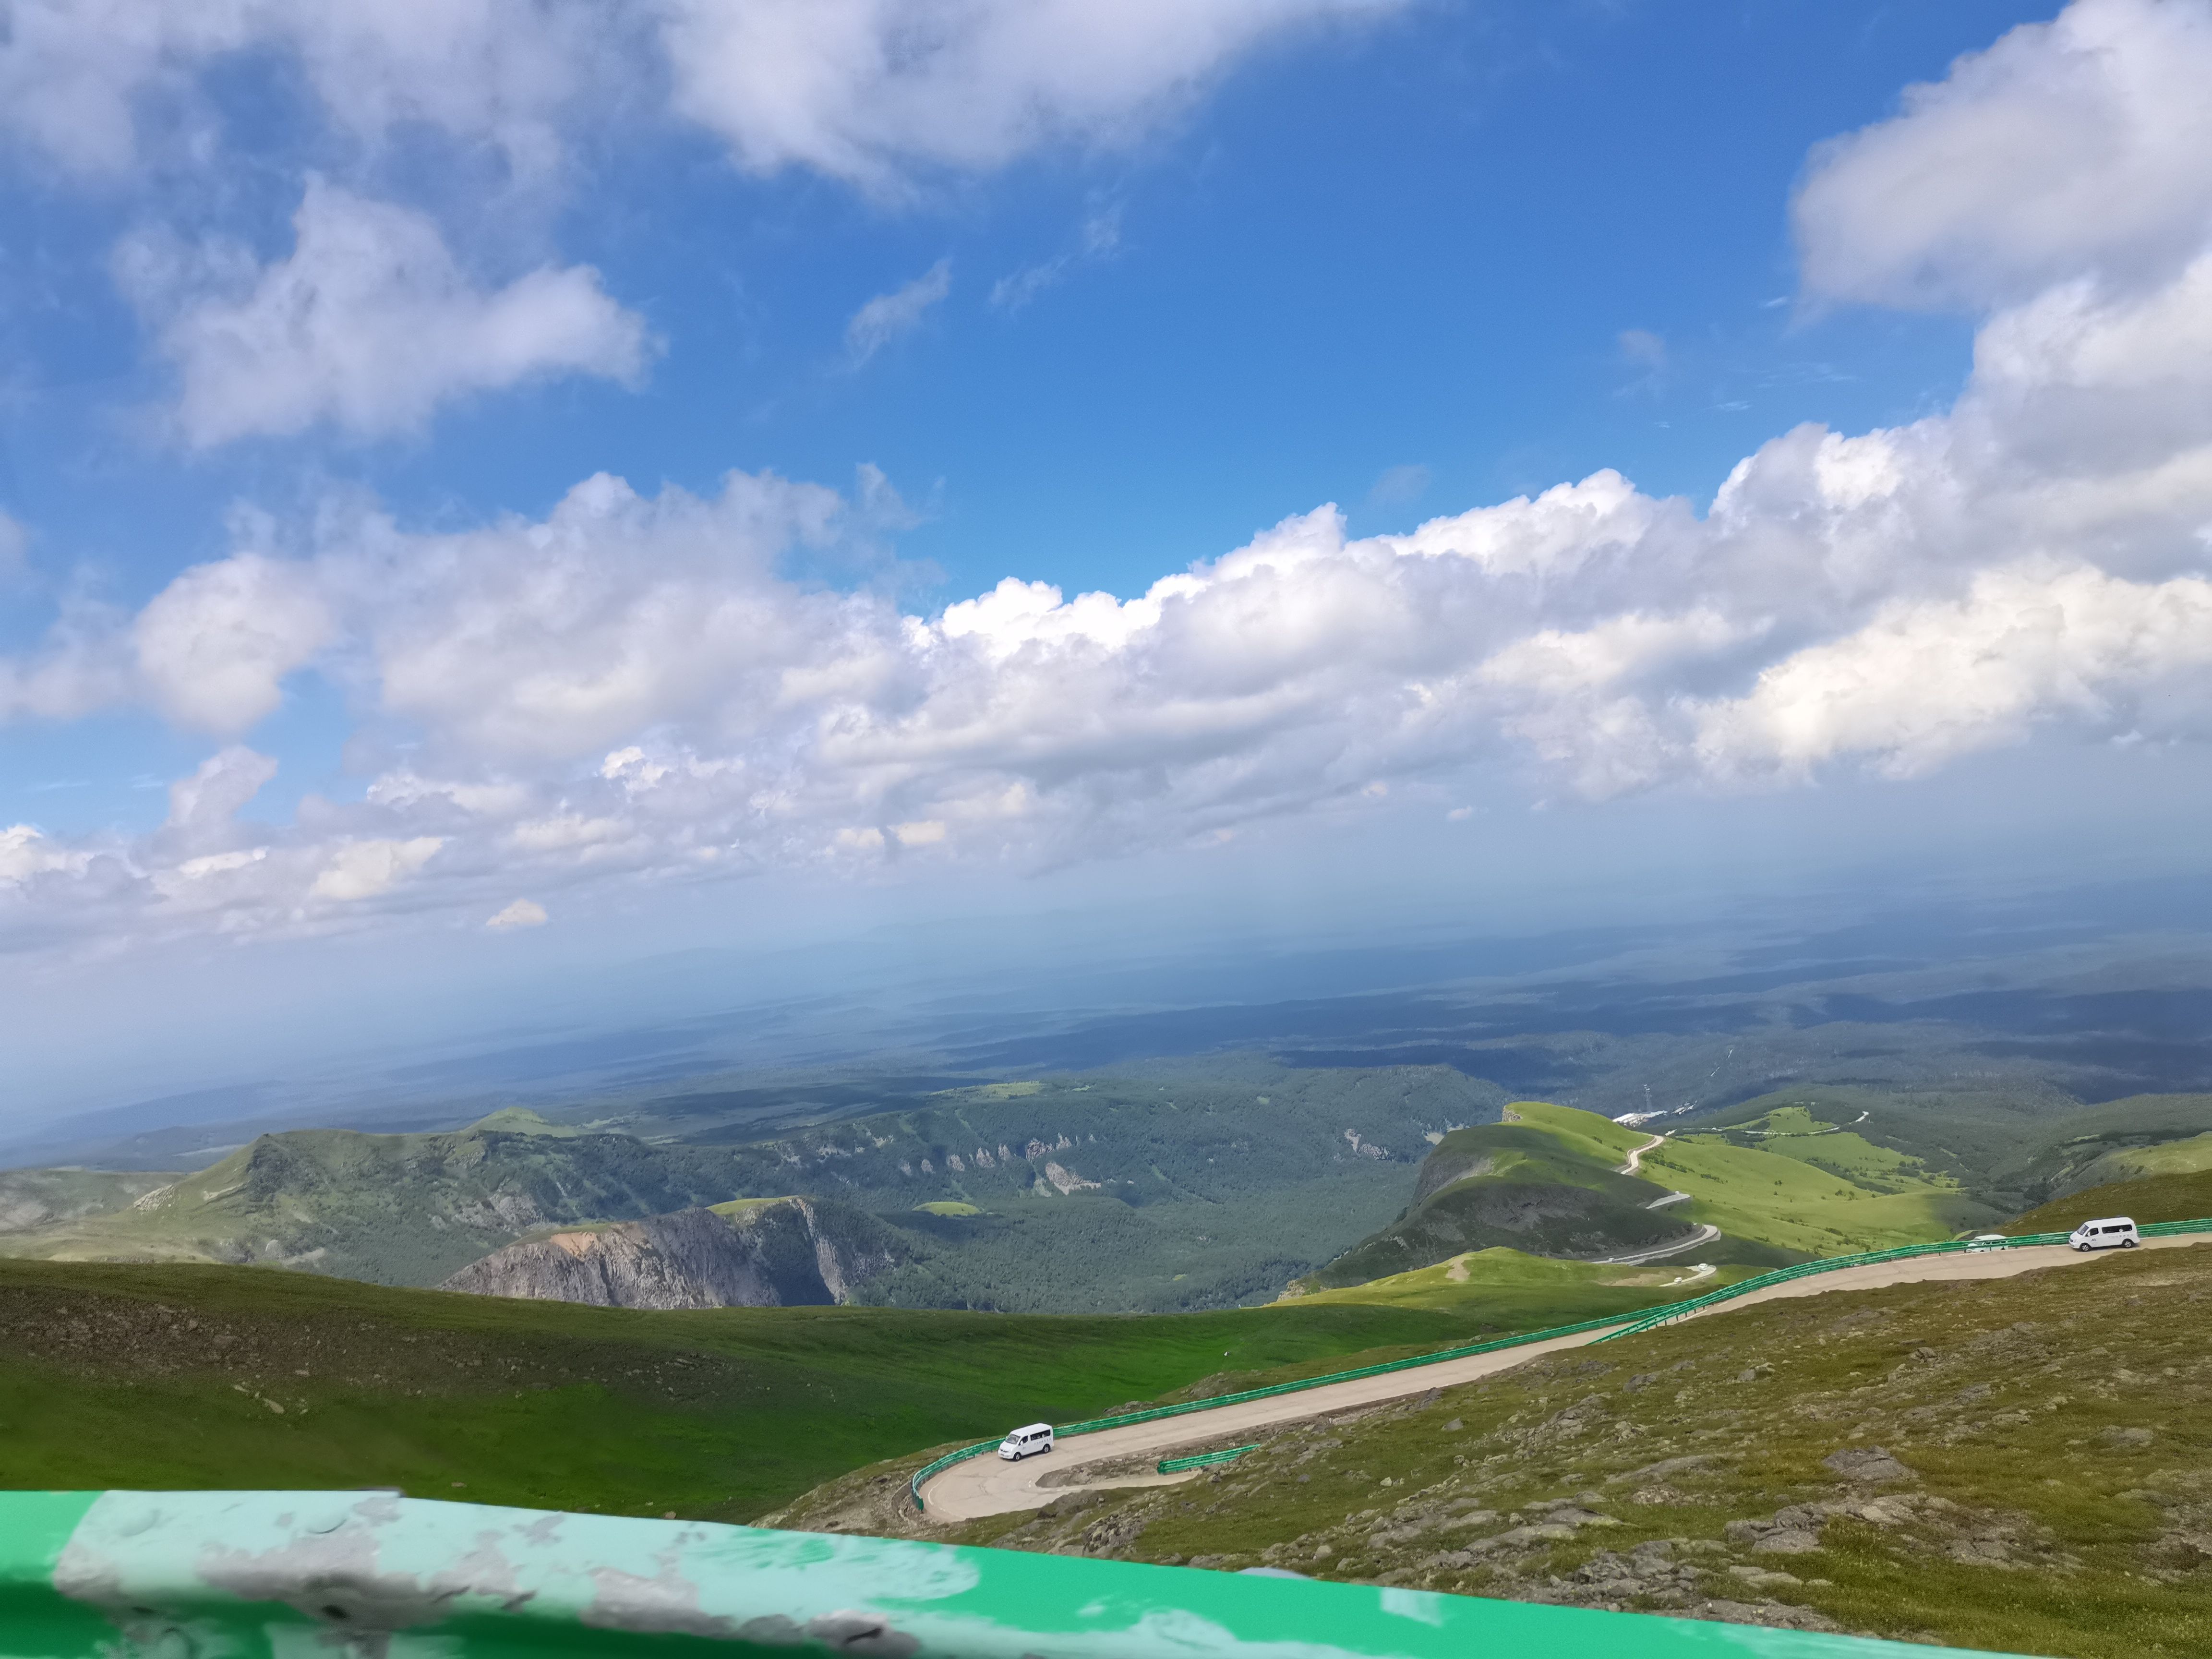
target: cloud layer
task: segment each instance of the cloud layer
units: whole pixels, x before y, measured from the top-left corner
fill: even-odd
[[[669,0],[660,37],[673,73],[675,109],[726,140],[742,165],[763,173],[797,164],[877,187],[897,187],[915,167],[988,168],[1048,143],[1123,143],[1177,107],[1232,61],[1272,34],[1331,20],[1370,18],[1395,9],[1395,0],[952,0],[924,9],[891,0]]]
[[[899,0],[441,0],[436,4],[329,0],[14,0],[0,43],[0,127],[79,176],[113,178],[143,165],[160,149],[164,164],[218,147],[205,76],[241,52],[278,53],[296,67],[338,135],[372,148],[408,124],[499,149],[519,174],[538,175],[558,165],[570,126],[609,118],[645,84],[667,87],[670,114],[714,134],[740,166],[761,173],[801,166],[872,186],[899,189],[915,169],[994,167],[1046,143],[1124,143],[1175,111],[1244,52],[1285,31],[1392,12],[1402,0],[946,0],[921,8]]]
[[[1816,295],[1985,307],[1971,380],[1946,416],[1853,436],[1803,426],[1741,460],[1704,514],[1604,471],[1529,497],[1432,520],[1407,535],[1352,538],[1334,507],[1307,513],[1127,599],[1018,580],[921,617],[874,586],[844,592],[791,579],[789,555],[872,536],[867,499],[773,477],[732,474],[711,497],[587,478],[545,516],[431,534],[355,505],[185,573],[134,617],[64,617],[43,649],[0,665],[0,709],[46,716],[131,703],[231,743],[174,792],[166,827],[134,842],[61,844],[21,826],[0,836],[0,926],[19,939],[186,930],[302,931],[406,910],[526,932],[588,880],[675,881],[794,865],[857,870],[963,858],[1030,865],[1221,838],[1257,818],[1336,809],[1434,782],[1438,811],[1470,771],[1519,773],[1541,794],[1792,787],[1842,766],[1908,777],[1986,747],[2027,741],[2185,742],[2212,732],[2212,228],[2189,218],[2191,185],[2150,137],[2102,146],[2114,211],[2094,222],[1991,173],[1973,201],[1981,232],[1962,241],[1950,212],[1901,213],[1875,241],[1853,240],[1881,191],[2004,163],[2002,134],[2046,121],[2053,98],[2142,136],[2197,120],[2212,59],[2206,5],[2085,0],[2053,25],[2018,31],[1884,123],[1819,154],[1795,208]],[[375,774],[358,802],[307,800],[283,833],[236,817],[272,768],[243,743],[301,673],[319,674],[351,699]],[[2154,187],[2194,241],[2146,234],[2124,200]],[[460,289],[458,303],[491,307],[510,290]]]

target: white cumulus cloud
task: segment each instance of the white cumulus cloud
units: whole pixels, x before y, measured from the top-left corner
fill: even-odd
[[[143,235],[124,245],[117,266],[126,289],[149,319],[179,380],[175,422],[188,442],[203,447],[250,435],[291,435],[325,422],[353,436],[374,437],[418,428],[445,400],[571,373],[635,382],[653,349],[641,319],[611,300],[590,267],[539,267],[499,288],[481,285],[462,270],[429,217],[398,205],[367,199],[321,179],[311,179],[295,219],[295,248],[289,257],[262,266],[237,247],[181,248],[171,240]]]
[[[2192,575],[2149,584],[2116,578],[2085,565],[2054,566],[2037,559],[1978,574],[1963,598],[1902,601],[1884,607],[1863,628],[1837,641],[1805,648],[1764,671],[1747,696],[1693,706],[1699,758],[1719,772],[1770,770],[1800,777],[1838,755],[1864,754],[1893,776],[1924,773],[1964,752],[2025,738],[2037,722],[2072,720],[2117,736],[2156,722],[2203,738],[2212,728],[2212,581]],[[2150,702],[2189,705],[2152,713]]]
[[[222,126],[210,73],[245,54],[266,54],[295,69],[331,127],[356,147],[374,148],[409,125],[497,149],[519,176],[544,175],[559,163],[571,128],[599,123],[665,89],[671,115],[714,132],[748,169],[804,166],[872,187],[892,187],[915,167],[993,168],[1044,144],[1122,143],[1180,109],[1237,58],[1268,40],[1321,22],[1385,15],[1403,0],[13,0],[0,40],[0,127],[76,173],[120,175],[159,153],[167,166],[220,154]]]
[[[1820,147],[1795,205],[1805,287],[1815,295],[1894,305],[1983,305],[2017,301],[2051,283],[2081,275],[2130,281],[2162,276],[2203,247],[2212,226],[2212,13],[2198,0],[2077,0],[2051,22],[2021,26],[1986,51],[1961,58],[1943,82],[1909,88],[1899,116]]]
[[[496,931],[511,931],[544,926],[550,920],[549,914],[543,905],[526,898],[517,898],[489,918],[485,924],[488,928]]]
[[[155,706],[180,724],[217,732],[243,731],[275,709],[282,699],[282,681],[329,641],[334,625],[330,607],[309,570],[249,552],[183,572],[139,613],[131,631],[141,683]]]
[[[441,837],[418,836],[406,839],[377,839],[344,842],[336,847],[309,888],[309,897],[349,902],[375,897],[384,894],[420,870],[443,845]]]

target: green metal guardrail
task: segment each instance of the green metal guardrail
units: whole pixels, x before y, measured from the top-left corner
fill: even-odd
[[[1636,1334],[1697,1314],[1754,1291],[1805,1277],[1862,1266],[1935,1255],[1971,1254],[2017,1248],[2066,1244],[2069,1232],[2051,1232],[2011,1237],[2000,1241],[1953,1240],[1816,1261],[1770,1272],[1698,1297],[1651,1310],[1629,1324],[1595,1339],[1593,1345]],[[2142,1237],[2170,1237],[2212,1231],[2212,1218],[2144,1224],[2137,1230]]]
[[[1636,1334],[1721,1304],[1757,1290],[1817,1274],[1913,1257],[2066,1243],[2068,1233],[2045,1233],[2008,1237],[2000,1243],[1954,1240],[1820,1260],[1771,1272],[1700,1297],[1663,1304],[1656,1309],[1450,1348],[1398,1361],[1192,1401],[1067,1425],[1055,1430],[1056,1437],[1124,1426],[1435,1364],[1592,1330],[1607,1330],[1594,1344]],[[998,1441],[986,1441],[951,1452],[919,1469],[910,1480],[910,1492],[917,1510],[927,1511],[921,1488],[944,1469],[996,1448]],[[2142,1237],[2168,1237],[2212,1231],[2212,1218],[2142,1225]]]
[[[2142,1224],[2137,1231],[2145,1237],[2173,1237],[2200,1232],[2212,1232],[2212,1218]]]
[[[1160,1461],[1157,1466],[1157,1472],[1164,1474],[1212,1465],[1231,1462],[1256,1448],[1256,1443],[1249,1444]]]
[[[15,1659],[1446,1659],[1537,1653],[1552,1659],[1923,1659],[1959,1650],[1686,1620],[1502,1601],[1413,1590],[848,1536],[477,1506],[354,1492],[0,1492],[0,1655]]]
[[[1695,1298],[1650,1310],[1597,1341],[1609,1340],[1658,1328],[1676,1317],[1686,1317],[1756,1291],[1801,1279],[1865,1266],[1935,1255],[1998,1250],[2026,1245],[2064,1243],[2068,1234],[2033,1234],[1983,1244],[1966,1241],[1948,1241],[1818,1260],[1771,1271]]]

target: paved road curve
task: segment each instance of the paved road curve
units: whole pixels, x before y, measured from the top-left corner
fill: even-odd
[[[1625,1164],[1617,1172],[1626,1175],[1635,1176],[1640,1174],[1640,1163],[1644,1154],[1659,1147],[1667,1138],[1663,1133],[1652,1137],[1647,1143],[1631,1151]]]
[[[1597,1259],[1603,1265],[1643,1265],[1682,1255],[1711,1243],[1721,1237],[1721,1231],[1717,1226],[1708,1224],[1696,1224],[1697,1231],[1692,1237],[1679,1242],[1650,1248],[1609,1258]]]
[[[1086,1484],[1066,1474],[1086,1466],[1133,1456],[1160,1458],[1201,1441],[1467,1382],[1513,1368],[1543,1354],[1587,1344],[1605,1332],[1589,1332],[1438,1364],[1062,1440],[1054,1453],[1014,1463],[988,1455],[950,1467],[929,1482],[923,1493],[931,1517],[950,1522],[1036,1508],[1062,1491]],[[1920,1281],[1965,1280],[2007,1277],[2039,1268],[2095,1263],[2107,1253],[2081,1255],[2060,1244],[1922,1257],[1836,1270],[1756,1291],[1693,1317],[1711,1317],[1762,1302]],[[2197,1235],[2144,1240],[2143,1248],[2174,1248],[2212,1242],[2212,1236]],[[1168,1483],[1195,1477],[1192,1474],[1099,1481],[1117,1487]],[[1051,1489],[1038,1484],[1049,1474],[1062,1477]]]

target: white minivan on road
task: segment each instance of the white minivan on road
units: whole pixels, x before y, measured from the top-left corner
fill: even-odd
[[[2075,1228],[2067,1242],[2076,1251],[2117,1248],[2136,1248],[2141,1241],[2137,1225],[2131,1218],[2123,1217],[2088,1220]]]
[[[1054,1431],[1049,1425],[1040,1423],[1017,1429],[1007,1435],[998,1449],[998,1455],[1002,1460],[1017,1461],[1034,1454],[1051,1451],[1054,1442]]]

